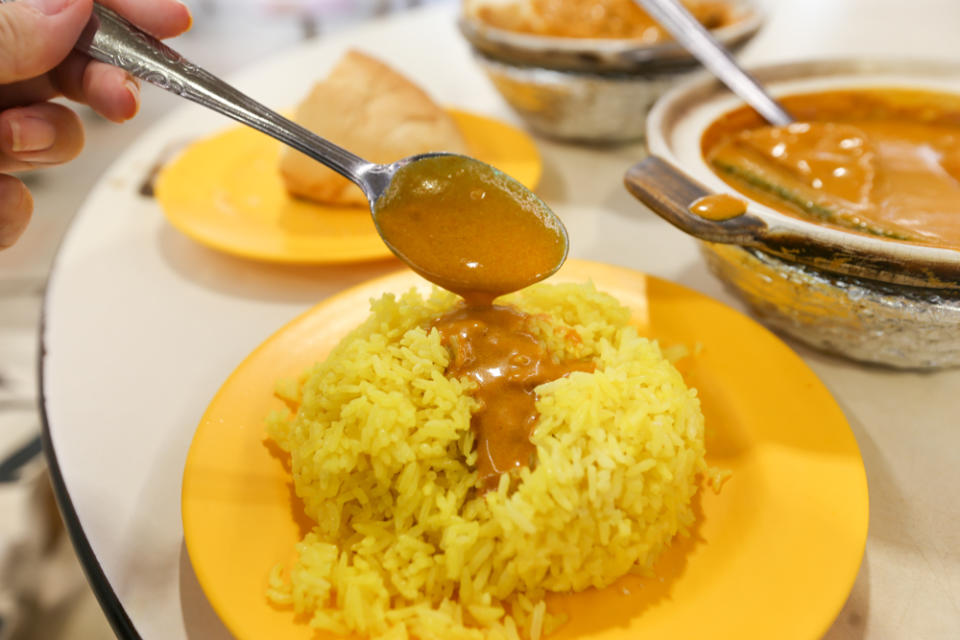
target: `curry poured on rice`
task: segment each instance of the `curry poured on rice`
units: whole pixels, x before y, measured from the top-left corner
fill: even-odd
[[[691,503],[704,462],[704,423],[698,399],[652,341],[640,337],[629,323],[629,311],[589,285],[535,285],[510,296],[500,296],[544,279],[561,265],[568,249],[562,224],[536,197],[488,167],[454,156],[440,156],[409,164],[397,174],[401,185],[375,202],[375,217],[387,243],[422,275],[460,295],[437,292],[426,301],[415,291],[374,301],[371,316],[286,394],[296,413],[270,417],[269,434],[290,456],[295,489],[315,527],[298,546],[297,559],[285,577],[279,567],[271,577],[269,594],[275,603],[290,605],[319,629],[379,638],[465,640],[539,638],[563,621],[546,610],[545,593],[602,587],[630,571],[646,571],[671,539],[694,521]],[[524,251],[524,260],[510,260],[508,245]]]
[[[543,344],[553,363],[590,363],[591,371],[574,371],[535,388],[536,425],[529,437],[533,451],[528,463],[498,476],[495,488],[487,491],[478,465],[477,436],[470,422],[478,407],[472,378],[447,375],[453,352],[434,325],[460,305],[454,296],[439,291],[427,299],[412,291],[398,298],[388,295],[373,302],[371,316],[285,394],[297,413],[270,416],[269,435],[290,454],[296,491],[315,527],[298,546],[296,563],[272,575],[270,598],[308,616],[315,628],[380,638],[539,638],[562,623],[562,615],[547,610],[544,598],[548,591],[566,592],[605,586],[626,573],[647,571],[672,538],[694,522],[691,500],[704,471],[704,422],[696,392],[688,387],[654,342],[639,336],[629,322],[629,310],[589,285],[539,285],[500,300],[525,314],[524,330]]]

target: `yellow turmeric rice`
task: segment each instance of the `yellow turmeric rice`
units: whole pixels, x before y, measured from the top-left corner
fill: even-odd
[[[689,388],[655,342],[639,336],[629,322],[629,310],[590,284],[540,284],[500,300],[533,315],[537,333],[557,358],[591,358],[597,365],[592,373],[576,372],[536,388],[539,420],[531,438],[536,447],[535,464],[501,476],[498,489],[479,492],[471,414],[475,406],[468,382],[445,377],[449,355],[431,321],[457,304],[455,296],[436,290],[427,300],[415,291],[373,300],[371,316],[298,381],[278,385],[278,393],[297,409],[294,414],[276,413],[268,418],[268,435],[290,454],[295,489],[315,527],[298,545],[294,565],[276,568],[270,578],[269,599],[307,616],[316,629],[375,638],[418,638],[425,640],[539,638],[563,623],[562,613],[547,611],[544,594],[605,586],[628,572],[646,572],[675,535],[693,524],[692,501],[701,474],[710,474],[704,460],[704,421],[696,391]]]

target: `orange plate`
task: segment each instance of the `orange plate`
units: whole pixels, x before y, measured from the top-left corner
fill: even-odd
[[[833,621],[852,587],[866,543],[868,500],[865,472],[857,444],[839,407],[810,369],[780,340],[744,315],[683,287],[622,268],[571,260],[551,281],[592,281],[631,308],[637,326],[666,345],[681,343],[700,350],[677,363],[689,384],[698,388],[706,418],[708,462],[734,471],[719,495],[705,489],[698,499],[698,519],[691,538],[678,538],[658,563],[653,578],[625,577],[607,589],[554,597],[551,606],[564,607],[571,618],[552,638],[628,639],[728,638],[770,640],[819,638]],[[275,379],[294,377],[325,355],[343,335],[366,317],[370,298],[426,285],[411,272],[401,272],[358,286],[324,302],[293,321],[255,350],[226,381],[201,420],[188,456],[183,481],[182,507],[186,546],[202,588],[226,625],[241,640],[314,638],[310,628],[288,611],[271,607],[264,596],[271,567],[293,560],[293,547],[308,527],[281,457],[265,444],[264,416],[282,404],[271,394]]]
[[[341,263],[385,258],[392,255],[377,233],[367,208],[326,206],[289,196],[277,171],[281,143],[248,127],[237,127],[194,143],[162,170],[157,180],[156,197],[168,221],[181,232],[204,245],[240,256],[272,262],[307,264]],[[531,189],[537,187],[542,171],[541,159],[532,139],[524,132],[499,121],[474,114],[451,110],[473,156],[498,168]]]

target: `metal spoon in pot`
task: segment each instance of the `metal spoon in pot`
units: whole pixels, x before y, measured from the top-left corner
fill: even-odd
[[[711,242],[738,244],[775,253],[801,236],[795,232],[790,220],[773,230],[768,221],[750,212],[746,202],[725,193],[711,193],[676,167],[656,156],[649,156],[628,169],[624,177],[625,186],[634,196],[667,221],[697,238]],[[676,0],[633,0],[644,9],[717,78],[774,126],[785,126],[795,121],[781,104],[771,97],[759,82],[739,66],[730,54],[691,13]]]
[[[561,221],[538,197],[520,183],[487,164],[469,157],[447,153],[432,153],[409,157],[387,165],[370,162],[286,119],[191,62],[109,9],[95,3],[93,17],[76,48],[96,59],[122,68],[139,78],[259,130],[317,160],[357,184],[367,197],[376,227],[390,250],[430,281],[466,297],[488,299],[530,285],[554,273],[566,259],[569,239]]]
[[[773,98],[753,76],[740,67],[733,57],[687,9],[676,0],[633,0],[643,8],[706,68],[735,94],[756,110],[766,121],[775,126],[784,126],[794,122],[793,118],[778,101]]]

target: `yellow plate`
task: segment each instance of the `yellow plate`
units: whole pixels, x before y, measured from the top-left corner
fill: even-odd
[[[278,171],[278,160],[281,144],[266,135],[245,127],[231,129],[193,144],[163,169],[157,180],[156,197],[168,221],[178,230],[204,245],[240,256],[272,262],[308,264],[341,263],[385,258],[392,255],[376,233],[368,208],[326,206],[292,197],[287,193]],[[473,156],[498,168],[531,189],[536,188],[541,175],[542,163],[534,142],[526,133],[502,122],[474,114],[451,110]]]
[[[707,421],[708,462],[734,471],[720,493],[701,491],[692,538],[678,538],[655,567],[655,578],[625,577],[609,588],[553,598],[551,605],[566,608],[571,620],[550,638],[607,639],[812,639],[821,637],[840,610],[857,574],[867,534],[868,500],[865,472],[857,444],[839,407],[810,369],[780,340],[745,316],[691,290],[626,269],[572,260],[550,281],[592,281],[630,307],[641,330],[667,344],[701,345],[698,355],[679,361],[686,380],[698,389]],[[288,610],[271,608],[264,595],[270,568],[293,559],[293,547],[310,525],[303,515],[282,457],[264,441],[264,416],[282,404],[271,394],[275,379],[293,377],[323,357],[342,336],[368,315],[368,300],[387,291],[401,292],[424,282],[410,272],[402,272],[361,285],[324,302],[287,325],[248,356],[220,389],[200,422],[187,459],[183,482],[182,508],[186,545],[198,578],[214,609],[239,640],[306,640],[314,637],[307,625]]]

